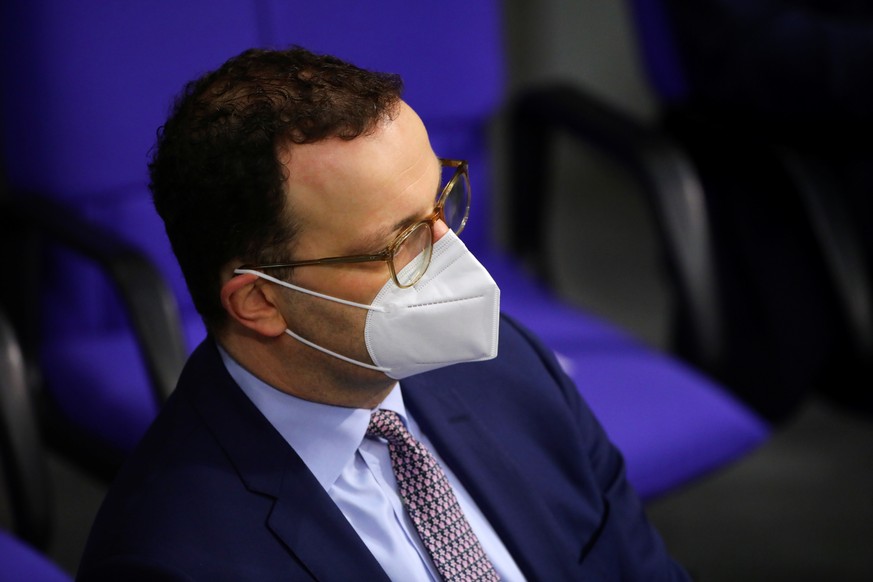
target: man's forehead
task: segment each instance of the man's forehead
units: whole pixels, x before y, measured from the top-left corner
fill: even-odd
[[[301,187],[307,189],[332,190],[338,188],[343,191],[362,182],[377,186],[380,181],[389,184],[409,173],[414,175],[421,172],[423,167],[429,167],[427,171],[438,171],[438,161],[431,148],[424,125],[412,109],[402,102],[399,113],[392,118],[381,121],[373,131],[350,140],[334,137],[309,144],[294,144],[281,150],[278,159],[286,167],[288,184],[294,189]]]
[[[324,237],[324,243],[337,242],[336,248],[324,252],[340,252],[339,243],[354,244],[353,239],[360,239],[366,253],[385,243],[401,226],[422,218],[431,210],[440,180],[440,163],[432,149],[422,122],[410,107],[404,106],[394,119],[385,122],[372,133],[349,140],[334,138],[311,144],[293,145],[279,159],[285,164],[288,176],[286,187],[290,207],[298,220],[301,238]]]

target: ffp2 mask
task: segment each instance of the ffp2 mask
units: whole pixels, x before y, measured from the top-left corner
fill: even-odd
[[[490,275],[454,233],[449,230],[434,246],[430,265],[422,278],[410,288],[400,288],[390,278],[369,305],[349,301],[306,289],[253,270],[239,269],[234,273],[250,273],[287,288],[339,303],[368,310],[364,333],[366,346],[374,365],[359,361],[326,349],[286,328],[287,334],[308,346],[355,365],[380,371],[396,380],[457,363],[492,359],[497,355],[499,315],[499,289]]]

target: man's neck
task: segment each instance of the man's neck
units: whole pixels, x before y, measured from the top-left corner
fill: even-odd
[[[244,368],[258,378],[276,389],[302,399],[319,403],[352,408],[376,408],[397,382],[382,373],[362,368],[336,359],[300,344],[291,344],[284,338],[266,338],[261,336],[227,333],[217,339],[224,350]]]

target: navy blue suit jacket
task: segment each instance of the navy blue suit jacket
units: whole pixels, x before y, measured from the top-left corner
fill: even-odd
[[[212,582],[224,580],[385,580],[387,576],[331,499],[300,459],[230,378],[210,338],[191,355],[175,392],[113,484],[96,519],[79,570],[78,580],[199,580]],[[457,365],[403,380],[404,401],[441,455],[469,491],[529,580],[686,580],[686,573],[667,556],[663,543],[644,517],[642,507],[625,479],[624,462],[549,351],[509,319],[501,321],[499,357],[488,362]]]

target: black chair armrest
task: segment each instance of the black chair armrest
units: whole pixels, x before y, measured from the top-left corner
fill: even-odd
[[[173,390],[187,356],[177,302],[165,280],[147,256],[105,228],[87,221],[55,201],[33,193],[16,193],[4,202],[14,219],[23,223],[25,228],[35,230],[38,236],[56,242],[93,261],[105,272],[118,291],[131,322],[158,404],[163,403]]]
[[[708,370],[719,370],[724,350],[722,311],[710,233],[710,224],[702,186],[688,156],[667,136],[571,85],[555,84],[523,91],[510,104],[509,116],[511,184],[509,218],[510,242],[514,252],[524,258],[535,259],[542,269],[546,264],[544,223],[550,199],[549,161],[553,138],[561,132],[587,143],[627,168],[640,182],[653,210],[679,301],[687,312],[693,338],[690,343],[697,352],[691,359]],[[537,192],[541,197],[531,197],[529,192]],[[540,271],[542,276],[549,278],[548,271]]]
[[[873,370],[873,280],[866,264],[861,234],[850,216],[850,209],[841,196],[834,194],[840,191],[837,178],[828,167],[815,157],[786,148],[779,148],[778,153],[779,159],[792,179],[803,203],[813,231],[821,249],[825,265],[831,278],[837,301],[845,320],[851,349],[869,370]]]
[[[48,543],[50,531],[50,499],[46,461],[40,434],[37,427],[36,415],[28,388],[25,362],[14,331],[4,312],[0,311],[0,459],[8,490],[15,534],[38,548],[44,549]]]

